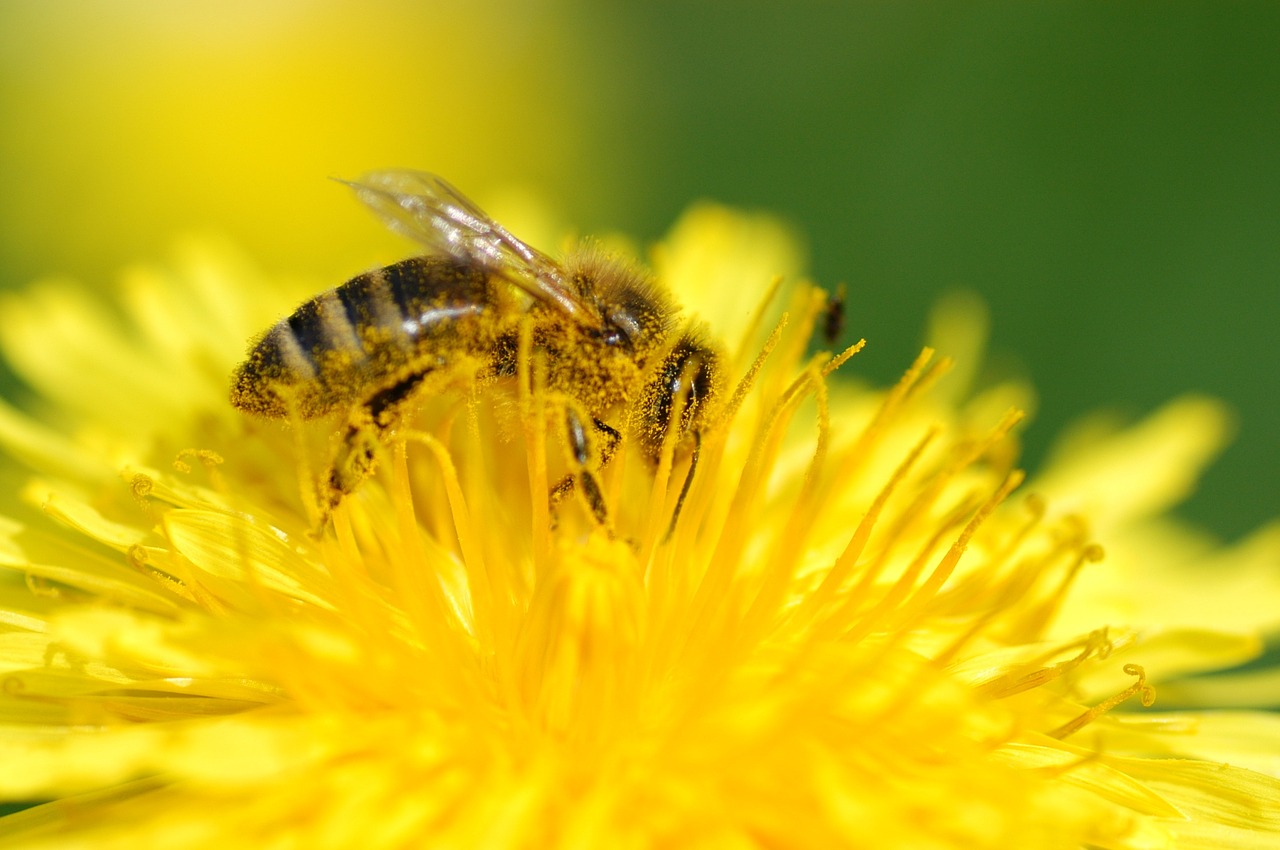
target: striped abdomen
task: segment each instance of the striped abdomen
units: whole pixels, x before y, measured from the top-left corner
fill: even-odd
[[[292,315],[273,326],[253,347],[232,378],[231,402],[240,409],[269,417],[285,417],[292,407],[304,418],[320,417],[357,399],[377,383],[411,362],[421,361],[422,371],[447,366],[453,352],[486,350],[492,345],[489,315],[495,310],[495,293],[483,269],[438,257],[418,257],[358,276],[300,306]]]

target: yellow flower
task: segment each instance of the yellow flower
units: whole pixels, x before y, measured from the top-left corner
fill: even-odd
[[[794,276],[797,253],[776,223],[707,206],[691,212],[654,257],[665,284],[701,309],[731,373],[676,525],[670,525],[690,457],[668,451],[655,472],[627,441],[600,474],[612,532],[597,528],[585,506],[569,498],[550,516],[547,497],[567,455],[549,392],[492,386],[430,399],[384,453],[378,473],[341,504],[327,533],[313,537],[307,506],[332,442],[327,433],[244,419],[225,402],[226,378],[250,337],[313,290],[263,279],[226,249],[189,245],[171,270],[132,270],[112,309],[65,285],[45,285],[6,303],[0,339],[11,364],[37,392],[36,415],[0,407],[0,438],[16,460],[0,559],[10,571],[0,598],[0,795],[40,804],[0,821],[0,846],[47,847],[1187,847],[1280,846],[1280,722],[1263,712],[1146,711],[1156,684],[1190,706],[1215,693],[1237,710],[1251,704],[1242,688],[1193,676],[1251,659],[1278,618],[1277,535],[1273,529],[1229,551],[1210,549],[1158,516],[1184,490],[1220,437],[1222,414],[1211,401],[1183,399],[1130,429],[1081,431],[1038,482],[1023,486],[1012,435],[1026,388],[947,389],[949,361],[927,350],[887,392],[828,378],[843,356],[805,354],[826,297],[803,283],[768,301],[773,273]],[[937,326],[963,357],[980,343],[952,311]]]

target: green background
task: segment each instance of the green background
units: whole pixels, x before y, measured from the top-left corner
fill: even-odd
[[[270,268],[333,276],[364,251],[372,226],[322,178],[390,164],[442,171],[483,199],[485,182],[526,181],[584,231],[618,229],[657,238],[689,201],[704,197],[782,214],[806,235],[817,281],[850,283],[849,334],[872,344],[849,368],[888,382],[917,352],[928,307],[943,293],[961,287],[981,293],[993,312],[993,352],[1034,381],[1042,401],[1025,437],[1032,467],[1064,422],[1102,407],[1135,417],[1188,390],[1224,398],[1238,414],[1238,436],[1182,513],[1230,539],[1280,515],[1280,386],[1272,342],[1280,304],[1280,3],[716,3],[698,2],[497,4],[442,21],[428,2],[227,4],[217,37],[229,42],[255,26],[258,6],[280,7],[270,31],[241,49],[230,91],[219,73],[182,76],[201,55],[173,47],[178,25],[194,40],[215,29],[185,20],[143,33],[115,12],[186,8],[132,0],[120,4],[13,1],[0,6],[0,284],[14,288],[51,271],[102,282],[125,262],[159,255],[171,234],[195,226],[224,231]],[[130,162],[101,141],[130,126],[176,158],[212,134],[243,130],[223,116],[202,126],[202,109],[233,109],[242,91],[291,103],[312,79],[325,117],[320,131],[303,114],[274,126],[270,146],[239,140],[246,169],[215,161],[221,140],[191,151],[189,173],[150,167],[145,145]],[[192,87],[184,126],[137,105],[113,114],[114,94],[93,88],[118,61],[142,63],[146,77]],[[285,72],[270,61],[285,52],[270,40],[301,32],[309,15],[334,29]],[[290,226],[292,181],[318,188],[307,214],[331,225]],[[347,73],[400,59],[378,84],[379,102]],[[106,185],[124,168],[136,193]],[[445,92],[469,111],[438,105]],[[509,84],[519,109],[501,98]]]
[[[645,175],[624,225],[656,234],[690,194],[775,210],[789,217],[811,240],[812,267],[821,283],[851,283],[850,332],[872,344],[851,366],[889,381],[914,354],[927,308],[943,290],[964,287],[982,293],[992,312],[994,350],[1016,355],[1040,392],[1040,411],[1025,436],[1033,465],[1064,422],[1100,406],[1134,417],[1187,390],[1225,398],[1237,414],[1237,437],[1181,513],[1231,538],[1280,515],[1280,381],[1273,338],[1280,319],[1280,3],[689,4],[660,1],[600,16],[612,39],[636,39],[627,51],[635,72],[613,131],[622,144],[630,131],[644,135],[633,168]]]

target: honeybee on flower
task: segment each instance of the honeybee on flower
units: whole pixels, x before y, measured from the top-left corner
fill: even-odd
[[[1073,449],[1023,500],[1010,436],[1025,387],[999,386],[969,397],[947,391],[947,360],[925,350],[894,387],[878,390],[830,380],[841,357],[807,351],[832,299],[805,283],[777,294],[771,275],[799,276],[771,247],[787,242],[778,225],[707,205],[689,212],[655,257],[655,276],[690,305],[708,281],[722,280],[741,315],[714,333],[725,392],[701,426],[698,466],[675,529],[667,525],[682,492],[672,427],[655,466],[642,440],[625,431],[609,464],[588,464],[609,511],[610,534],[586,506],[558,526],[547,520],[555,442],[573,454],[557,392],[529,333],[514,355],[529,379],[458,399],[419,393],[395,432],[376,435],[386,463],[332,512],[331,532],[312,538],[291,432],[241,415],[225,402],[225,377],[243,340],[266,324],[257,297],[272,285],[206,245],[176,274],[139,272],[126,285],[127,330],[68,288],[42,288],[6,302],[0,337],[11,363],[75,428],[0,405],[0,441],[27,478],[0,529],[0,563],[21,579],[0,587],[2,797],[40,804],[0,820],[0,848],[306,846],[375,848],[456,847],[1243,847],[1276,843],[1280,730],[1265,712],[1145,711],[1155,688],[1191,703],[1216,692],[1190,674],[1229,667],[1259,653],[1259,633],[1276,627],[1278,538],[1265,531],[1236,549],[1190,551],[1157,518],[1218,441],[1223,414],[1212,401],[1182,399],[1137,425]],[[1245,707],[1255,692],[1229,683],[1216,690]],[[1214,575],[1211,584],[1189,577],[1188,558]],[[757,306],[772,299],[785,303],[786,321]]]
[[[624,434],[611,422],[617,415],[655,467],[669,433],[676,446],[693,441],[685,490],[695,473],[701,431],[721,386],[721,356],[691,328],[677,324],[673,298],[633,263],[588,244],[559,262],[522,242],[441,177],[423,172],[389,170],[371,173],[349,186],[394,229],[424,244],[430,253],[362,274],[309,300],[258,338],[233,377],[231,399],[235,407],[264,417],[316,419],[339,410],[349,411],[340,446],[323,483],[323,516],[370,475],[379,445],[386,442],[407,409],[469,369],[483,379],[515,377],[521,333],[529,334],[532,355],[544,358],[547,388],[564,399],[563,417],[574,469],[552,492],[560,497],[577,483],[597,524],[608,524],[608,511],[595,473],[612,456]]]

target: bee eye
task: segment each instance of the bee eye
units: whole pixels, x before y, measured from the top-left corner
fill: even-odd
[[[631,335],[623,328],[612,323],[608,323],[598,332],[599,338],[605,345],[612,347],[622,347],[629,350],[633,347]]]

